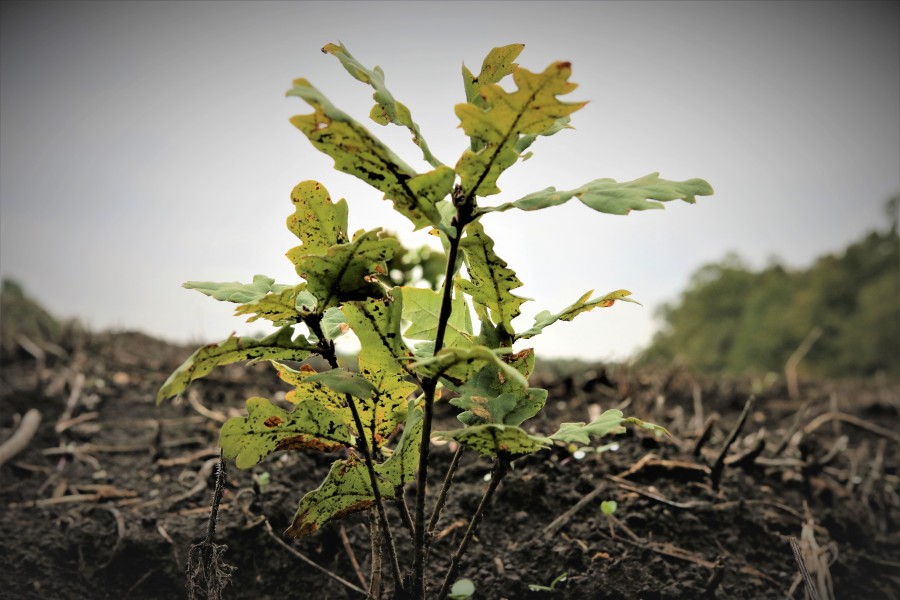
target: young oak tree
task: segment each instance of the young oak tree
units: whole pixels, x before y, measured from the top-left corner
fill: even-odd
[[[444,163],[431,152],[408,108],[387,89],[382,69],[365,67],[342,45],[327,44],[322,50],[336,57],[352,77],[374,88],[371,120],[407,128],[431,170],[419,174],[360,123],[338,108],[306,79],[296,79],[287,94],[301,98],[313,111],[290,119],[317,149],[333,158],[335,169],[356,176],[381,192],[414,227],[440,236],[446,256],[444,277],[439,289],[387,285],[386,263],[403,251],[397,239],[377,228],[349,233],[346,200],[333,201],[322,183],[307,180],[293,188],[287,226],[301,243],[287,252],[302,282],[282,285],[260,274],[250,284],[189,282],[184,286],[237,305],[236,314],[271,321],[281,329],[262,339],[234,337],[200,348],[162,384],[157,401],[180,395],[190,383],[221,365],[242,361],[270,361],[279,377],[293,388],[286,396],[289,411],[260,396],[247,399],[247,416],[229,419],[220,429],[222,456],[246,470],[278,450],[349,451],[347,458],[336,460],[320,486],[302,497],[287,536],[311,536],[328,521],[359,511],[374,510],[373,535],[382,542],[393,578],[393,597],[420,600],[429,592],[426,567],[432,538],[462,450],[469,449],[492,461],[491,481],[435,594],[441,600],[448,595],[463,555],[493,494],[513,459],[540,451],[557,442],[588,444],[591,438],[622,432],[625,424],[661,429],[611,409],[590,423],[565,423],[548,435],[532,435],[521,425],[543,409],[548,391],[528,386],[535,359],[533,349],[516,347],[553,324],[620,301],[633,302],[629,291],[618,290],[593,298],[590,290],[560,312],[542,311],[527,329],[514,323],[525,300],[513,292],[524,284],[496,251],[481,217],[514,209],[536,212],[576,199],[599,213],[627,215],[630,211],[663,208],[662,202],[680,199],[689,203],[713,190],[704,180],[668,181],[654,173],[628,183],[598,178],[572,190],[545,189],[499,205],[484,205],[480,199],[500,193],[496,181],[505,170],[531,155],[529,148],[539,138],[567,130],[571,115],[586,103],[560,100],[575,89],[569,62],[554,62],[541,72],[530,72],[514,63],[524,46],[516,44],[495,48],[487,55],[477,76],[463,66],[465,101],[454,108],[470,143],[453,167]],[[413,551],[411,567],[401,566],[386,508],[387,500],[405,503],[404,487],[416,486],[409,530]],[[431,439],[454,440],[459,446],[429,516],[425,513]],[[434,404],[449,389],[462,427],[433,432]],[[340,367],[335,341],[350,329],[360,341],[357,372]],[[331,369],[318,373],[306,364],[295,370],[284,361],[303,361],[314,354],[324,357]],[[515,89],[508,93],[497,83],[511,75]]]

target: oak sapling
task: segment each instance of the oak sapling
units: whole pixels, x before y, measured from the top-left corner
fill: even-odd
[[[387,89],[382,69],[365,67],[342,45],[327,44],[322,50],[336,57],[352,77],[374,88],[371,118],[380,125],[396,125],[408,129],[430,171],[418,173],[360,123],[339,109],[306,79],[296,79],[287,94],[304,100],[313,111],[290,119],[317,149],[333,158],[335,168],[371,184],[417,229],[439,236],[444,248],[442,277],[434,276],[434,256],[429,257],[430,286],[396,285],[387,268],[403,252],[397,239],[378,229],[348,231],[348,203],[333,200],[321,182],[303,181],[293,189],[287,227],[301,242],[286,253],[301,281],[283,285],[259,274],[249,284],[190,282],[184,286],[237,305],[236,314],[271,321],[280,329],[263,339],[233,337],[199,349],[162,385],[157,401],[180,395],[190,383],[219,366],[239,361],[270,361],[277,375],[290,386],[287,409],[259,396],[247,399],[247,416],[232,418],[222,426],[219,440],[225,458],[246,470],[278,450],[344,450],[345,458],[335,460],[321,486],[303,495],[287,536],[310,536],[330,520],[358,511],[371,511],[375,553],[383,552],[392,577],[394,599],[447,598],[456,579],[460,561],[512,460],[558,444],[592,444],[592,439],[620,433],[627,424],[658,430],[662,429],[610,409],[590,423],[565,423],[547,436],[529,432],[522,424],[543,410],[548,392],[528,385],[535,362],[534,350],[522,346],[554,324],[618,302],[635,302],[626,289],[595,296],[589,291],[559,312],[541,311],[530,326],[519,324],[520,308],[527,300],[514,292],[524,284],[497,252],[487,227],[504,211],[547,209],[575,199],[599,213],[623,215],[635,210],[663,208],[661,202],[679,199],[689,203],[713,191],[704,180],[668,181],[654,173],[628,183],[598,178],[572,190],[545,189],[502,204],[486,204],[483,199],[498,194],[497,180],[506,169],[531,155],[530,148],[538,139],[567,130],[571,115],[586,103],[559,100],[574,90],[569,62],[554,62],[541,72],[530,72],[514,63],[524,46],[515,44],[492,49],[477,76],[463,66],[464,101],[454,108],[470,144],[452,167],[433,155],[410,111]],[[491,463],[491,477],[484,495],[444,574],[427,568],[434,535],[462,451],[475,451]],[[434,502],[425,503],[433,438],[456,441],[458,448]],[[339,367],[336,346],[350,329],[359,339],[358,372]],[[434,403],[453,396],[448,402],[459,409],[460,428],[433,431]],[[387,517],[388,500],[409,516],[409,530],[395,531]],[[402,564],[394,543],[397,535],[411,536],[412,564]],[[313,354],[324,358],[330,368],[320,374],[306,364],[295,370],[287,361],[303,361]],[[406,509],[404,488],[415,488],[415,504]],[[497,83],[511,76],[513,91],[507,92]],[[378,597],[379,586],[372,586],[369,597]]]

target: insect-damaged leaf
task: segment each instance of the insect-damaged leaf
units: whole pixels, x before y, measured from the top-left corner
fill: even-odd
[[[369,115],[377,124],[384,125],[391,123],[407,127],[413,135],[413,142],[421,149],[424,159],[435,168],[443,165],[431,152],[422,136],[419,126],[413,121],[409,110],[405,105],[397,101],[386,87],[383,70],[376,65],[372,71],[365,67],[356,59],[352,56],[343,44],[337,45],[329,43],[322,48],[323,52],[329,53],[338,58],[347,71],[356,79],[371,86],[375,91],[373,95],[376,104]]]
[[[490,364],[498,369],[506,378],[522,388],[528,388],[527,379],[516,369],[502,360],[499,355],[509,353],[509,349],[492,349],[482,346],[472,346],[465,348],[455,347],[443,348],[438,353],[431,357],[421,359],[412,364],[412,368],[423,375],[429,377],[443,376],[451,380],[454,384],[459,385]]]
[[[344,198],[333,204],[326,188],[318,182],[310,180],[302,182],[295,186],[291,193],[291,199],[296,211],[287,217],[287,228],[302,241],[302,245],[292,251],[297,256],[326,253],[330,247],[348,242],[348,207]]]
[[[484,107],[484,101],[480,94],[480,89],[486,85],[499,83],[503,78],[512,73],[518,64],[513,62],[524,49],[524,44],[511,44],[505,46],[493,48],[484,59],[479,75],[475,77],[467,67],[463,64],[462,71],[467,102]]]
[[[262,318],[272,321],[276,326],[283,326],[298,323],[303,319],[298,306],[298,300],[305,291],[306,287],[305,282],[277,293],[271,293],[255,301],[238,306],[235,311],[235,316],[250,315],[247,321],[252,322]]]
[[[485,85],[478,91],[484,103],[469,102],[455,106],[456,113],[466,134],[480,142],[463,153],[456,166],[461,179],[463,190],[467,197],[492,195],[500,191],[496,184],[499,175],[520,158],[518,147],[520,136],[544,134],[558,125],[558,121],[582,107],[585,103],[563,103],[555,96],[570,93],[577,85],[567,82],[572,70],[569,62],[555,62],[542,73],[532,73],[523,68],[514,68],[513,77],[518,88],[516,92],[508,93],[496,84]]]
[[[442,294],[429,289],[409,287],[400,287],[393,290],[394,295],[399,291],[402,296],[403,306],[402,316],[404,320],[410,321],[410,325],[404,333],[407,338],[434,342],[437,333],[442,299]],[[452,309],[447,323],[443,347],[459,346],[463,347],[470,346],[473,332],[471,318],[468,307],[462,294],[458,292],[452,300]]]
[[[482,213],[504,211],[515,208],[527,211],[532,211],[563,204],[574,197],[590,208],[599,212],[618,215],[627,215],[631,210],[664,209],[663,202],[679,199],[692,204],[696,202],[696,196],[713,195],[713,188],[703,179],[691,179],[679,182],[660,179],[658,173],[653,173],[633,181],[620,183],[612,179],[597,179],[573,190],[559,191],[552,187],[528,195],[518,200],[493,207],[486,207],[478,210]]]
[[[352,445],[352,440],[343,415],[314,400],[308,400],[299,404],[289,413],[264,398],[254,397],[247,400],[248,417],[232,417],[222,427],[220,433],[220,444],[225,459],[235,459],[236,467],[243,469],[251,467],[270,454],[279,450],[308,448],[327,452]]]
[[[309,344],[303,336],[292,339],[292,328],[285,327],[262,339],[231,337],[221,343],[204,346],[195,351],[179,368],[170,375],[157,394],[157,403],[181,393],[190,382],[203,377],[212,371],[215,367],[245,360],[260,360],[273,359],[303,361],[310,353],[318,351],[317,347]]]
[[[494,251],[494,242],[485,232],[483,227],[478,220],[466,226],[466,235],[459,244],[463,252],[466,267],[470,280],[460,279],[457,284],[460,289],[471,296],[474,301],[490,309],[492,319],[494,323],[503,327],[510,335],[514,332],[511,321],[520,314],[520,307],[527,299],[513,295],[510,291],[524,284],[508,266]]]
[[[346,318],[340,308],[333,307],[326,310],[321,321],[323,332],[327,338],[332,340],[343,335],[349,331],[349,326]]]
[[[319,381],[310,381],[311,377],[317,374],[316,370],[308,364],[303,364],[299,370],[295,370],[284,364],[273,360],[272,363],[281,379],[287,383],[294,386],[294,390],[287,392],[284,400],[296,404],[310,400],[314,400],[334,411],[346,410],[346,402],[344,394],[336,391]],[[345,420],[349,423],[349,410],[347,410]]]
[[[398,293],[393,300],[388,298],[346,303],[343,309],[350,326],[360,341],[361,350],[358,356],[359,373],[375,387],[376,391],[371,397],[358,403],[361,420],[368,431],[364,436],[368,443],[373,439],[377,448],[384,444],[403,418],[408,396],[416,389],[417,385],[405,380],[407,375],[414,374],[407,359],[413,355],[405,344],[400,334],[402,307],[402,297]]]
[[[449,194],[455,179],[454,170],[443,165],[430,172],[418,174],[362,126],[336,107],[305,79],[297,79],[287,95],[301,97],[316,110],[313,114],[294,116],[290,122],[303,132],[316,148],[333,158],[336,169],[360,178],[385,194],[385,198],[393,201],[395,209],[412,221],[416,229],[430,225],[436,227],[440,226],[440,215],[435,204]]]
[[[639,304],[636,300],[630,299],[631,292],[624,290],[618,290],[594,299],[588,300],[593,290],[586,293],[574,303],[559,313],[553,315],[548,311],[542,311],[535,316],[535,323],[529,330],[516,334],[517,339],[531,338],[541,333],[543,329],[558,321],[571,321],[578,315],[598,307],[610,307],[618,300]]]
[[[311,382],[323,383],[334,391],[344,394],[349,394],[357,398],[364,399],[370,398],[376,390],[372,383],[358,374],[339,368],[312,375],[305,380]]]
[[[602,437],[611,434],[621,433],[625,431],[624,424],[633,424],[642,428],[657,432],[668,433],[665,428],[633,417],[624,417],[622,411],[615,409],[605,411],[596,419],[589,423],[562,423],[558,432],[551,435],[549,439],[570,443],[590,444],[590,436]]]
[[[346,303],[343,308],[344,313],[351,328],[359,339],[362,348],[359,355],[360,361],[369,364],[372,368],[389,372],[408,372],[408,359],[412,354],[403,341],[400,331],[403,308],[402,296],[398,294],[392,299],[388,298],[370,299],[366,301]]]
[[[302,497],[293,521],[285,534],[294,537],[309,536],[331,519],[342,517],[371,507],[374,503],[371,481],[365,464],[357,459],[335,461],[322,486]],[[385,462],[375,465],[380,493],[385,498],[395,497],[399,487],[414,479],[419,457],[419,444],[422,433],[422,410],[410,407],[408,411],[409,416],[397,448]]]
[[[470,447],[486,457],[494,457],[502,453],[513,457],[531,454],[550,446],[552,442],[549,438],[529,434],[524,430],[516,426],[495,424],[485,424],[454,430],[435,433],[435,437],[446,439],[453,439],[459,443]]]
[[[385,261],[391,258],[400,248],[400,244],[395,238],[378,236],[379,229],[365,232],[360,229],[350,243],[333,245],[323,254],[303,254],[303,245],[288,252],[288,257],[294,262],[297,273],[307,281],[307,289],[317,300],[316,311],[320,313],[345,301],[383,296],[384,291],[372,274],[386,271]]]
[[[467,425],[491,423],[510,425],[518,425],[537,414],[544,405],[548,394],[546,390],[521,386],[521,379],[511,379],[495,364],[489,364],[458,387],[449,381],[445,381],[445,385],[460,395],[456,399],[449,400],[451,404],[465,410],[457,416],[459,420]],[[527,349],[520,352],[502,357],[503,362],[520,373],[526,381],[533,369],[535,361],[534,349]]]

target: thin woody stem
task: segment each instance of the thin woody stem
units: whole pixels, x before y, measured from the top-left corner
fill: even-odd
[[[449,466],[432,514],[428,527],[428,538],[432,536],[440,517],[440,515],[445,504],[448,491],[452,484],[455,473],[463,450],[463,446],[459,445],[456,450]]]
[[[413,575],[410,597],[415,600],[424,598],[426,590],[424,571],[426,551],[426,533],[425,502],[430,445],[430,439],[434,412],[433,407],[439,376],[426,378],[422,385],[424,396],[423,430],[420,445],[420,456],[416,481],[416,498],[414,518],[415,525]],[[446,271],[443,283],[441,304],[433,354],[436,355],[443,347],[445,335],[452,310],[452,293],[463,229],[473,218],[474,204],[461,196],[462,190],[458,186],[453,192],[453,200],[458,212],[451,224],[456,229],[452,236],[448,235],[449,244]]]
[[[359,434],[357,448],[363,454],[364,460],[369,476],[379,520],[380,529],[383,534],[388,551],[396,587],[401,590],[403,586],[402,575],[397,554],[378,483],[378,476],[374,468],[374,463],[360,415],[356,403],[350,394],[346,394],[345,398],[353,419],[356,429]],[[307,323],[315,335],[319,338],[323,356],[333,369],[339,368],[333,341],[326,341],[319,321],[311,319]]]
[[[491,481],[474,514],[456,552],[454,554],[449,568],[437,597],[438,600],[443,600],[447,597],[451,584],[457,573],[460,561],[476,531],[483,515],[501,481],[506,474],[508,468],[509,458],[501,454],[496,460],[491,472]]]

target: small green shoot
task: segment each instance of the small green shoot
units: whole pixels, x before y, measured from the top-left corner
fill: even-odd
[[[553,579],[549,586],[545,586],[536,584],[529,584],[528,588],[532,591],[538,591],[553,592],[556,590],[556,586],[561,583],[566,581],[568,577],[568,572],[564,572],[554,579]]]
[[[475,589],[474,583],[470,579],[464,578],[456,581],[452,586],[450,590],[449,597],[452,600],[464,600],[474,595]]]

